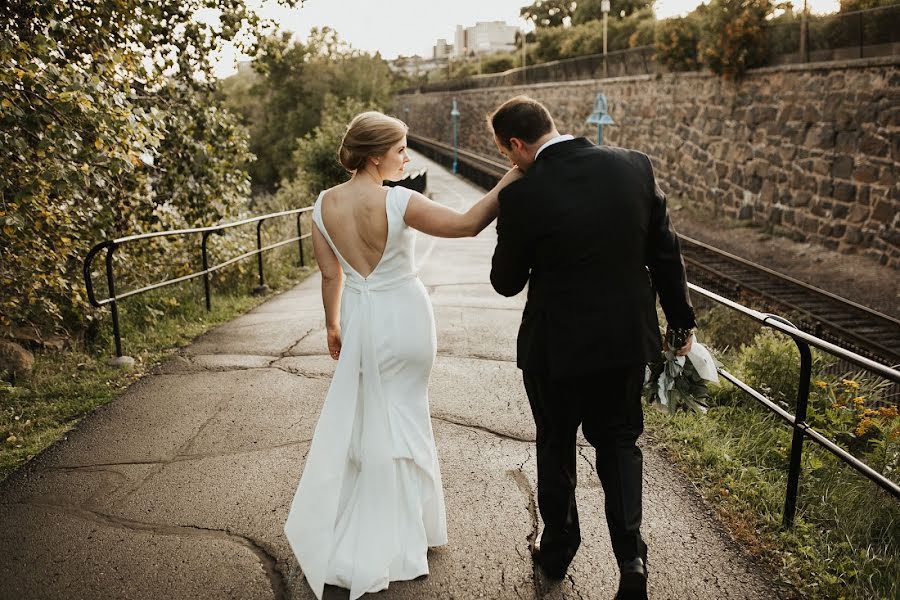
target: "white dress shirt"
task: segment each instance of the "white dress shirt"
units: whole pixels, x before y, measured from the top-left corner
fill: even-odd
[[[534,157],[536,161],[539,154],[546,148],[554,144],[561,142],[568,141],[574,139],[574,136],[570,134],[564,134],[553,138],[544,143],[536,152]]]

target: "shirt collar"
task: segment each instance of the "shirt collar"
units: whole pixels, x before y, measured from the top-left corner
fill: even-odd
[[[546,148],[554,144],[561,142],[568,141],[574,139],[574,136],[570,134],[564,134],[553,138],[544,143],[540,148],[536,151],[534,159],[536,160],[539,154]]]

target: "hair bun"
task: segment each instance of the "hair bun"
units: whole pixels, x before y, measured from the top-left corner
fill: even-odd
[[[349,172],[353,172],[364,166],[367,155],[351,148],[343,141],[339,150],[339,161],[343,168]]]
[[[338,153],[338,159],[343,168],[352,173],[364,167],[368,158],[372,156],[382,156],[395,144],[404,138],[408,130],[407,125],[400,120],[375,111],[369,111],[356,115],[351,121],[343,137]]]

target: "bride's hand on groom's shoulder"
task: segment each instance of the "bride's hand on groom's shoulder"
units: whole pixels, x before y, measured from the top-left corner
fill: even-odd
[[[499,182],[499,187],[501,188],[505,187],[514,181],[519,179],[523,177],[524,173],[521,169],[516,166],[514,166],[503,176]]]

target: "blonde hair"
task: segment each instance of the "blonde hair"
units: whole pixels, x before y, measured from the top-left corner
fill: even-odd
[[[404,122],[376,111],[368,111],[355,116],[348,125],[342,140],[338,155],[339,163],[349,172],[354,172],[364,167],[369,157],[383,155],[406,135],[408,127]]]

